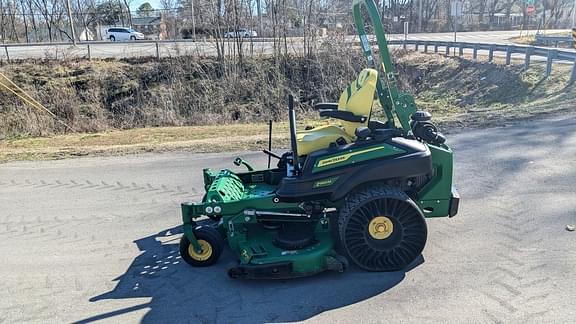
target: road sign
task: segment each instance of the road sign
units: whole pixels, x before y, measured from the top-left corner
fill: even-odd
[[[532,16],[535,12],[536,10],[534,5],[528,5],[526,11],[528,16]]]
[[[455,1],[457,2],[451,2],[451,16],[456,17],[460,17],[462,16],[463,8],[463,2],[459,1]]]

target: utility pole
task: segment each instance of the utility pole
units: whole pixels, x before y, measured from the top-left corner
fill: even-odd
[[[421,33],[422,31],[422,13],[423,15],[422,8],[422,4],[423,0],[419,0],[418,3],[418,32]],[[576,0],[575,1],[576,3]]]
[[[72,16],[72,13],[70,0],[67,0],[67,8],[70,26],[73,45],[76,46],[76,38],[74,24]]]
[[[457,41],[457,37],[458,23],[459,17],[461,17],[463,13],[463,2],[459,0],[450,3],[450,13],[453,25],[454,31],[454,43],[458,42]],[[454,55],[456,55],[456,47],[454,47]]]
[[[263,29],[262,20],[261,1],[260,3],[261,0],[256,0],[257,7],[258,23],[259,25],[258,36],[261,36],[262,34]]]
[[[191,2],[191,13],[192,31],[192,38],[195,42],[196,37],[195,22],[195,11],[194,0],[190,0]]]

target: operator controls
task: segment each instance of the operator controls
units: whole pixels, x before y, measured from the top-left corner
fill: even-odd
[[[234,165],[239,166],[244,165],[248,170],[249,171],[253,171],[254,169],[250,164],[245,161],[240,157],[238,157],[233,161]]]

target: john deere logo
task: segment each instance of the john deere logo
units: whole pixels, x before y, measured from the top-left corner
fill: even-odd
[[[329,158],[322,160],[319,161],[317,167],[323,167],[343,162],[348,160],[352,157],[361,154],[384,149],[384,147],[373,147],[375,148],[371,148],[354,152],[352,152],[345,154]]]
[[[329,186],[333,184],[337,181],[338,177],[331,177],[329,178],[323,179],[318,181],[314,183],[313,187],[316,188],[324,187]]]
[[[323,160],[320,161],[319,164],[320,167],[324,166],[341,162],[347,160],[349,157],[349,155],[341,155],[343,156],[339,156]]]

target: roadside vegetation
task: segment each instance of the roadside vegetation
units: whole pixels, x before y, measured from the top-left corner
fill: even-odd
[[[278,147],[287,145],[286,108],[286,95],[293,92],[299,100],[299,119],[319,122],[311,107],[315,102],[336,101],[341,92],[363,67],[364,60],[356,48],[344,48],[334,44],[324,44],[317,54],[298,57],[244,57],[242,64],[227,64],[225,68],[216,58],[179,57],[158,61],[150,59],[85,61],[26,61],[1,66],[0,70],[56,114],[74,129],[72,133],[45,114],[36,111],[9,95],[0,95],[0,160],[57,158],[69,156],[175,150],[184,150],[200,152],[257,149],[266,146],[267,120],[276,120],[275,141]],[[482,57],[476,62],[466,58],[454,58],[437,55],[398,51],[395,55],[400,88],[414,94],[420,109],[431,111],[443,130],[500,124],[537,115],[562,111],[572,108],[576,97],[575,87],[568,84],[571,65],[555,65],[553,75],[543,79],[544,64],[535,63],[526,71],[520,63],[508,66],[498,63],[486,63]]]
[[[536,35],[534,34],[526,34],[528,35],[524,35],[510,38],[509,40],[517,44],[526,45],[543,46],[536,43]],[[568,33],[548,33],[547,36],[569,36],[572,34]],[[572,48],[572,46],[568,44],[564,43],[560,43],[557,47],[564,48]]]

